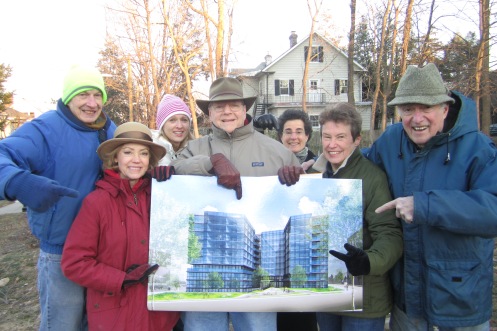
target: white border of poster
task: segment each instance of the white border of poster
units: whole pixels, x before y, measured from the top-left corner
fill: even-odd
[[[237,201],[234,191],[218,186],[216,177],[174,175],[171,179],[160,183],[153,180],[150,232],[150,247],[149,262],[159,264],[159,270],[149,278],[148,299],[148,309],[163,311],[235,311],[256,312],[285,311],[353,311],[362,309],[362,277],[354,277],[348,273],[344,263],[327,253],[330,249],[344,251],[343,244],[348,242],[362,248],[362,181],[353,179],[324,179],[313,176],[302,176],[297,184],[289,187],[280,184],[277,176],[261,177],[242,177],[243,197]]]

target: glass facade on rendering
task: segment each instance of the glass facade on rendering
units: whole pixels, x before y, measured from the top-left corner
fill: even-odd
[[[187,291],[194,292],[214,291],[219,292],[235,292],[252,290],[252,275],[254,270],[259,263],[259,240],[252,226],[243,215],[214,212],[205,212],[204,215],[196,215],[194,221],[194,230],[202,247],[201,256],[191,262],[192,266],[187,272]]]
[[[328,216],[313,217],[309,214],[298,215],[290,217],[284,229],[263,232],[257,235],[254,229],[244,215],[215,212],[205,212],[204,215],[195,215],[193,230],[201,246],[201,255],[191,261],[192,267],[187,270],[187,292],[235,292],[252,291],[255,285],[254,274],[257,268],[262,269],[269,277],[269,287],[327,288],[328,254]]]

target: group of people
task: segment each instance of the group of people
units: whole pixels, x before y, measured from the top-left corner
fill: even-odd
[[[196,100],[197,105],[212,122],[212,134],[196,139],[191,136],[191,111],[179,97],[166,95],[158,106],[155,131],[135,121],[116,126],[101,110],[107,98],[102,76],[96,69],[73,67],[65,78],[62,96],[55,109],[22,126],[9,137],[0,141],[0,199],[20,200],[28,209],[28,221],[33,234],[39,239],[38,284],[41,313],[40,330],[173,330],[228,330],[230,321],[235,330],[318,330],[365,330],[383,330],[386,316],[391,312],[390,325],[391,330],[489,330],[492,309],[493,239],[497,234],[497,149],[490,139],[478,131],[475,102],[457,92],[447,90],[435,64],[422,67],[409,66],[400,81],[393,100],[388,104],[396,107],[402,121],[389,127],[369,148],[360,149],[362,120],[352,104],[340,103],[329,106],[319,117],[322,154],[317,157],[306,145],[312,134],[312,126],[307,115],[299,110],[287,110],[276,120],[266,117],[254,119],[247,113],[257,97],[245,97],[240,82],[233,78],[219,78],[211,84],[208,100]],[[147,279],[159,266],[148,262],[151,189],[152,177],[161,182],[175,175],[216,176],[218,185],[233,190],[237,200],[243,197],[241,176],[277,176],[282,185],[293,186],[305,172],[320,172],[323,178],[361,179],[363,196],[363,248],[344,243],[344,252],[330,250],[331,258],[342,259],[350,275],[364,276],[363,311],[328,313],[220,312],[164,312],[146,310]],[[279,142],[258,132],[261,127],[277,129]]]

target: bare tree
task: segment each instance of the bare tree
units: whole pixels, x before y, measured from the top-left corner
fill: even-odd
[[[348,54],[348,89],[347,93],[348,97],[348,102],[353,105],[355,104],[354,89],[354,45],[355,41],[356,17],[356,0],[351,0],[350,9],[351,7],[351,18],[350,20],[351,24],[349,33]]]
[[[411,38],[411,25],[412,15],[414,4],[414,0],[408,0],[405,17],[404,18],[404,26],[402,40],[402,49],[401,53],[399,73],[399,77],[402,77],[407,67],[407,59],[409,50],[409,46]],[[395,112],[394,119],[395,123],[400,121],[400,115]]]
[[[119,51],[123,59],[128,60],[128,85],[129,107],[132,112],[129,118],[147,124],[150,128],[155,128],[155,117],[157,106],[164,94],[168,93],[177,95],[189,102],[192,110],[196,109],[192,95],[192,81],[203,73],[204,65],[202,55],[205,42],[202,27],[197,20],[192,19],[189,8],[183,5],[183,0],[130,0],[118,8],[107,8],[116,22],[113,26],[115,31],[108,32],[114,35],[118,42]],[[192,111],[194,119],[194,134],[198,136],[196,113]]]
[[[179,29],[175,22],[171,22],[171,6],[168,5],[168,0],[163,0],[163,18],[169,34],[172,46],[171,47],[174,54],[175,61],[178,65],[185,79],[185,87],[190,109],[195,110],[196,108],[195,102],[193,97],[192,82],[192,78],[196,77],[202,70],[201,61],[196,61],[202,51],[203,45],[200,41],[200,33],[193,24],[190,29],[183,30]],[[192,111],[193,132],[195,137],[198,138],[199,136],[197,117],[196,111]],[[177,11],[181,21],[186,21],[191,23],[192,19],[186,9],[182,11]],[[186,40],[199,39],[199,42],[187,47]]]
[[[490,39],[490,9],[489,0],[479,0],[479,14],[480,46],[478,56],[476,71],[476,93],[475,98],[476,100],[478,124],[487,135],[489,134],[489,127],[491,122],[490,95],[489,61]],[[481,115],[481,122],[480,119],[480,113]]]
[[[381,63],[385,47],[386,34],[388,17],[390,13],[392,4],[392,0],[388,0],[387,5],[385,11],[383,15],[382,23],[380,40],[379,49],[377,55],[377,65],[375,75],[375,88],[373,96],[372,105],[371,117],[370,130],[370,141],[374,141],[374,131],[376,120],[376,111],[378,100],[379,93],[381,88],[380,84],[381,78]]]
[[[225,0],[216,0],[215,3],[217,11],[217,19],[213,18],[209,11],[210,9],[209,4],[204,0],[200,0],[200,8],[195,7],[190,0],[183,0],[184,3],[192,10],[203,18],[206,39],[206,43],[208,48],[208,66],[213,80],[217,78],[226,76],[228,71],[226,64],[229,58],[230,52],[230,47],[232,31],[232,19],[234,12],[234,5],[227,9],[226,8]],[[227,16],[229,21],[228,40],[225,46],[225,16]],[[213,39],[211,35],[210,25],[214,26],[216,32]]]
[[[302,110],[307,113],[307,81],[308,77],[309,65],[313,56],[321,56],[318,54],[313,54],[312,49],[315,26],[319,13],[319,11],[322,5],[322,0],[318,4],[316,0],[312,0],[312,5],[311,0],[307,0],[307,4],[309,13],[311,17],[311,26],[310,33],[308,41],[308,50],[306,56],[302,81]]]
[[[383,96],[382,115],[381,128],[383,132],[386,127],[387,117],[388,111],[387,103],[389,98],[392,91],[393,79],[393,66],[396,61],[397,47],[396,39],[397,41],[397,26],[398,18],[400,11],[400,7],[397,7],[396,0],[393,0],[392,6],[395,10],[394,23],[388,25],[392,30],[390,56],[386,57],[386,74],[384,74],[384,80],[382,98]]]

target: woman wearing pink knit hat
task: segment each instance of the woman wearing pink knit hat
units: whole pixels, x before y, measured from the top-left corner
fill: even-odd
[[[159,144],[165,147],[168,153],[160,160],[159,165],[168,165],[172,160],[176,159],[176,155],[184,148],[189,140],[194,139],[190,129],[191,127],[191,112],[187,105],[177,96],[166,94],[162,99],[158,107],[156,117],[156,130],[152,131],[154,142]]]

